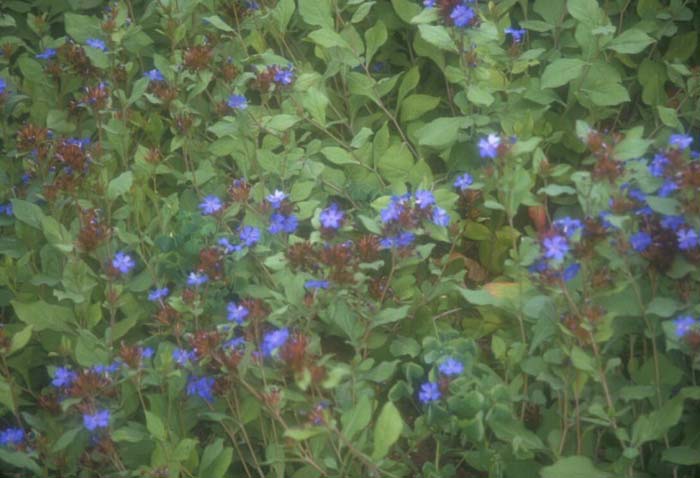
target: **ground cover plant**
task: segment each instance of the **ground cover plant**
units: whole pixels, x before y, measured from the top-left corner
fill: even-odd
[[[555,0],[481,2],[456,0],[132,0],[110,3],[98,0],[7,0],[0,5],[0,473],[1,477],[457,477],[698,477],[700,468],[700,271],[700,137],[700,79],[697,1]]]

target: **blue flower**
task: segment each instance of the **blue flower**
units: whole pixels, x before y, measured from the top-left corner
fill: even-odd
[[[117,360],[108,365],[99,365],[93,366],[91,370],[95,373],[101,375],[105,374],[105,375],[117,372],[121,366],[123,362]]]
[[[298,224],[298,220],[296,216],[292,214],[288,216],[283,215],[278,213],[273,213],[270,219],[270,224],[267,230],[272,234],[277,234],[281,232],[285,232],[290,234],[296,231]]]
[[[186,389],[187,396],[192,396],[196,395],[210,403],[213,401],[213,389],[215,382],[214,378],[210,377],[201,377],[191,376],[188,381]]]
[[[569,249],[568,243],[565,237],[558,235],[544,238],[542,245],[545,251],[544,256],[548,259],[559,261],[563,260]]]
[[[642,191],[637,188],[629,188],[628,193],[628,197],[642,203],[646,203],[646,195]]]
[[[461,192],[467,189],[473,184],[473,178],[469,173],[465,173],[459,176],[458,176],[454,183],[454,187],[458,188]]]
[[[674,322],[676,335],[680,338],[684,337],[694,326],[696,324],[696,320],[690,316],[679,316]]]
[[[54,377],[51,383],[53,386],[58,388],[70,386],[77,377],[76,373],[64,367],[61,367],[56,369],[54,373]]]
[[[432,192],[427,190],[420,190],[415,193],[415,202],[417,206],[421,209],[425,209],[431,205],[435,204],[435,198]]]
[[[240,230],[239,234],[240,240],[244,246],[248,247],[252,247],[260,241],[261,235],[260,231],[258,228],[251,226],[243,226]]]
[[[86,40],[86,45],[93,48],[103,51],[107,50],[105,42],[103,40],[95,38],[90,38]]]
[[[446,227],[450,224],[450,217],[447,211],[439,207],[434,207],[432,215],[432,219],[435,224],[439,226]]]
[[[270,204],[273,209],[279,209],[282,203],[288,196],[287,194],[279,190],[275,190],[274,193],[270,194],[266,197],[267,200]]]
[[[223,203],[218,197],[213,195],[210,195],[205,197],[199,205],[200,210],[203,215],[208,215],[215,214],[223,208]]]
[[[234,94],[228,97],[227,105],[231,108],[235,109],[242,110],[246,109],[248,105],[247,100],[244,96]]]
[[[90,431],[94,431],[98,428],[105,428],[109,426],[110,416],[109,410],[103,409],[105,410],[98,411],[94,414],[83,414],[83,423],[86,429]]]
[[[206,274],[202,273],[191,272],[187,278],[187,284],[190,286],[198,287],[202,285],[208,281],[208,277]]]
[[[435,1],[437,0],[424,0],[423,3],[424,7],[429,8],[433,8],[435,5]]]
[[[438,368],[441,373],[447,376],[451,376],[458,375],[462,374],[464,370],[464,365],[459,361],[449,356]]]
[[[402,202],[392,199],[390,202],[385,208],[380,211],[380,215],[382,222],[386,224],[392,222],[397,221],[402,213],[404,207]]]
[[[689,148],[693,141],[692,137],[688,135],[679,134],[675,134],[670,136],[669,141],[669,145],[681,149],[685,149]]]
[[[498,155],[498,149],[501,143],[501,138],[497,135],[492,133],[485,138],[480,139],[478,144],[480,156],[483,158],[490,158],[495,159]]]
[[[0,205],[0,214],[4,214],[8,216],[13,216],[13,208],[12,203],[7,202],[9,203],[2,205]]]
[[[242,249],[242,246],[238,245],[234,245],[230,243],[230,241],[226,238],[221,238],[218,240],[218,244],[222,247],[223,247],[225,253],[228,254],[238,251]]]
[[[196,359],[196,353],[193,351],[187,351],[179,348],[172,351],[172,356],[173,360],[179,365],[184,367],[192,360]]]
[[[122,274],[127,274],[131,269],[135,267],[136,263],[131,257],[123,252],[117,252],[114,257],[111,263],[113,268],[117,270]]]
[[[697,247],[700,241],[698,235],[694,230],[689,228],[684,228],[686,229],[681,229],[676,232],[678,243],[679,249],[684,250],[688,250]]]
[[[335,203],[323,210],[322,210],[319,216],[319,220],[323,228],[336,230],[340,228],[342,224],[344,218],[344,214],[342,210]]]
[[[442,396],[438,383],[434,382],[424,382],[421,386],[418,396],[419,399],[422,403],[427,404],[432,401],[438,401]]]
[[[329,282],[326,280],[309,280],[305,282],[304,287],[308,289],[312,289],[316,288],[327,289],[329,286]]]
[[[581,229],[584,226],[580,220],[571,218],[567,216],[567,217],[560,218],[554,221],[553,225],[556,229],[565,234],[569,238],[573,236],[577,230]]]
[[[675,182],[671,180],[666,180],[658,191],[657,193],[659,197],[666,197],[670,196],[672,192],[678,190],[679,186]]]
[[[580,263],[573,263],[566,268],[561,274],[561,278],[566,282],[568,282],[576,277],[581,267]]]
[[[238,304],[234,302],[230,302],[227,306],[227,310],[228,312],[227,316],[227,320],[236,322],[241,325],[249,314],[249,310],[245,306]]]
[[[274,330],[265,334],[262,341],[261,349],[263,356],[267,357],[271,356],[274,352],[285,344],[289,338],[289,330],[286,328],[281,328],[283,329]]]
[[[513,43],[520,43],[525,35],[526,31],[525,29],[517,29],[509,27],[504,30],[504,31],[506,35],[509,34],[511,35],[513,39]]]
[[[465,27],[473,20],[476,15],[473,9],[464,5],[457,5],[453,10],[450,16],[455,26],[460,27]]]
[[[0,94],[6,93],[5,92],[7,85],[6,81],[2,78],[0,78]]]
[[[153,69],[144,73],[144,76],[148,78],[150,80],[148,81],[157,82],[164,82],[165,78],[161,72],[157,69]]]
[[[140,354],[142,359],[149,359],[153,357],[155,352],[153,348],[151,347],[144,347],[140,349]]]
[[[544,260],[539,260],[534,263],[528,267],[528,271],[532,274],[545,272],[548,268],[548,263]]]
[[[235,349],[244,347],[246,342],[244,337],[237,337],[232,339],[231,339],[224,343],[223,346],[226,349]]]
[[[0,431],[0,445],[5,446],[18,446],[23,442],[25,437],[25,433],[23,429],[19,428],[14,428],[10,427]]]
[[[665,216],[661,219],[660,223],[663,228],[669,230],[673,231],[677,231],[681,226],[685,224],[685,220],[683,216],[678,215],[674,216]]]
[[[41,53],[34,56],[38,59],[40,59],[47,60],[55,57],[56,55],[56,50],[52,48],[47,48]]]
[[[409,231],[405,231],[394,237],[388,237],[380,240],[380,246],[385,249],[407,247],[411,246],[415,239],[415,234]]]
[[[164,288],[157,288],[150,291],[148,296],[148,300],[153,302],[155,301],[159,301],[163,299],[168,296],[170,291],[167,287],[162,287]]]
[[[630,243],[635,250],[640,253],[645,251],[652,243],[652,239],[650,235],[645,232],[641,231],[630,236]]]
[[[292,83],[294,78],[294,74],[291,68],[284,69],[278,69],[274,76],[274,82],[283,85],[288,85]]]
[[[662,177],[664,174],[666,166],[671,163],[670,162],[667,157],[661,154],[656,154],[652,161],[648,167],[649,172],[652,176],[657,177]]]

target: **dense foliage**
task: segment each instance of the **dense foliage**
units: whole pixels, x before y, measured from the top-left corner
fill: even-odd
[[[700,458],[700,269],[700,172],[698,126],[700,115],[699,19],[696,0],[553,0],[484,2],[456,0],[129,0],[108,4],[99,0],[6,0],[0,6],[0,320],[0,475],[56,477],[537,477],[696,477]]]

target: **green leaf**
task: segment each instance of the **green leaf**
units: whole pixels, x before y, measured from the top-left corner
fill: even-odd
[[[667,75],[665,66],[659,62],[655,62],[649,59],[644,59],[639,67],[638,75],[636,75],[642,87],[642,99],[645,104],[652,105],[658,105],[665,104],[667,97],[665,89],[665,84],[667,80]]]
[[[580,76],[586,63],[580,59],[574,58],[562,58],[554,61],[545,68],[541,78],[541,88],[556,88],[566,84]]]
[[[306,440],[313,437],[326,432],[325,428],[319,427],[307,427],[305,428],[289,428],[284,431],[284,436],[296,441],[301,441]]]
[[[589,96],[590,100],[597,106],[613,106],[630,101],[629,93],[625,87],[620,82],[603,81],[595,82],[594,86],[588,86],[584,88],[581,91]]]
[[[412,18],[419,14],[423,9],[417,3],[410,0],[391,0],[392,5],[398,17],[403,21],[410,24]]]
[[[48,242],[54,247],[62,252],[68,253],[73,250],[73,239],[69,231],[64,226],[51,216],[44,216],[42,219],[41,224],[43,232]]]
[[[62,435],[54,444],[52,448],[52,452],[56,453],[62,451],[70,445],[75,441],[78,434],[84,429],[81,427],[77,427],[64,432]]]
[[[402,432],[404,425],[401,415],[393,402],[389,401],[383,406],[374,428],[374,446],[372,456],[373,460],[379,460],[385,457],[394,443],[398,440]]]
[[[467,91],[467,99],[471,102],[477,105],[482,106],[490,106],[495,100],[494,96],[486,90],[476,85],[470,85]]]
[[[149,411],[145,411],[146,425],[149,432],[154,438],[160,441],[166,441],[166,431],[162,421],[158,416],[153,413]]]
[[[16,219],[37,229],[41,229],[42,220],[45,216],[41,208],[37,205],[24,200],[16,199],[12,199],[13,213]]]
[[[11,302],[15,312],[20,321],[33,326],[36,331],[51,330],[58,332],[72,333],[72,329],[68,324],[74,319],[73,313],[70,308],[49,304],[41,300],[30,303],[23,303],[16,301]]]
[[[99,22],[96,18],[72,13],[64,13],[64,20],[66,33],[76,41],[83,44],[88,38],[100,38],[102,34]]]
[[[464,123],[464,118],[445,117],[447,118],[438,118],[425,125],[415,133],[420,145],[438,148],[445,148],[452,145],[456,141],[458,134]]]
[[[356,405],[342,415],[341,420],[343,433],[347,439],[352,440],[355,434],[365,429],[369,424],[372,414],[372,401],[367,394],[362,394]]]
[[[665,60],[673,62],[683,62],[687,60],[692,56],[696,49],[698,40],[698,31],[690,31],[682,34],[674,35],[671,39],[670,44],[664,56]]]
[[[603,19],[607,19],[607,17],[600,7],[597,0],[567,0],[567,9],[570,15],[582,23],[593,25],[600,25]]]
[[[214,442],[206,447],[203,453],[199,468],[199,476],[210,478],[222,478],[225,474],[232,460],[233,454],[233,449],[229,447],[223,447],[223,439],[217,438]]]
[[[324,147],[321,151],[324,156],[331,162],[336,165],[351,164],[358,165],[359,163],[351,154],[342,148],[338,147]]]
[[[387,41],[388,35],[386,27],[382,21],[378,20],[376,24],[365,32],[366,51],[365,58],[365,62],[368,66],[377,50]]]
[[[426,113],[436,108],[440,102],[440,98],[438,97],[420,94],[416,94],[406,97],[405,100],[401,103],[400,116],[401,122],[406,122],[414,120]]]
[[[325,28],[323,29],[317,30],[309,34],[308,37],[317,44],[325,48],[338,47],[344,48],[350,50],[350,46],[343,37],[332,29]]]
[[[10,464],[18,468],[30,470],[38,475],[42,475],[42,471],[38,464],[25,453],[16,451],[10,451],[0,447],[0,460]]]
[[[289,22],[293,16],[296,6],[294,0],[280,0],[277,4],[275,8],[271,11],[271,15],[276,19],[279,31],[283,33],[286,32]]]
[[[303,20],[310,25],[325,27],[332,29],[334,24],[332,14],[331,0],[298,0],[298,6],[299,12]]]
[[[207,23],[222,31],[229,32],[233,32],[235,31],[232,27],[227,24],[217,15],[205,17],[202,19]]]
[[[683,126],[678,117],[676,110],[672,108],[668,108],[660,105],[658,105],[656,109],[659,116],[663,124],[674,129],[683,131]]]
[[[108,199],[113,200],[123,195],[129,191],[133,183],[133,173],[130,171],[126,171],[110,181],[107,190],[107,195]]]
[[[418,27],[421,38],[428,43],[442,50],[453,52],[457,52],[457,48],[448,30],[444,26],[428,25],[423,24]]]
[[[643,157],[652,141],[642,139],[643,127],[636,127],[627,132],[624,139],[614,147],[614,153],[615,159],[623,161],[626,160],[639,158]]]
[[[647,202],[651,209],[658,213],[665,215],[676,215],[680,214],[682,209],[680,203],[675,198],[665,197],[647,196]]]
[[[626,54],[636,54],[641,52],[654,42],[654,39],[639,29],[633,28],[625,31],[610,42],[606,48],[611,49],[619,53]]]
[[[552,465],[545,467],[540,470],[540,474],[541,478],[606,478],[613,476],[610,474],[597,469],[588,457],[582,456],[569,456],[571,457],[562,458]]]
[[[9,354],[11,354],[20,350],[25,347],[31,338],[33,329],[33,325],[28,325],[21,330],[21,331],[16,333],[12,336]]]
[[[662,453],[662,460],[675,464],[689,466],[700,465],[700,450],[688,447],[689,446],[680,446],[666,449]]]

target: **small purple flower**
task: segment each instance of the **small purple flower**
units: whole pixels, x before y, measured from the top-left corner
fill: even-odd
[[[285,344],[289,338],[289,330],[286,328],[281,328],[283,329],[274,330],[265,334],[262,341],[261,350],[264,357],[270,357],[274,352]]]
[[[382,222],[386,224],[392,222],[397,221],[402,213],[404,207],[402,202],[396,201],[392,198],[391,202],[383,209],[380,211],[380,215]]]
[[[298,224],[298,220],[296,216],[292,214],[293,215],[285,216],[278,213],[274,213],[270,218],[270,224],[267,230],[272,234],[277,234],[283,232],[290,234],[296,231]]]
[[[47,48],[41,53],[36,55],[35,58],[39,59],[46,60],[53,58],[56,56],[56,50],[52,48]]]
[[[179,365],[184,367],[192,360],[196,359],[196,353],[193,351],[187,351],[183,349],[177,349],[173,350],[172,355],[174,361]]]
[[[676,335],[680,338],[682,338],[688,333],[689,333],[696,323],[696,321],[693,317],[689,316],[679,316],[674,322]]]
[[[321,211],[319,218],[322,227],[326,229],[331,229],[336,230],[340,228],[344,219],[344,214],[337,204],[333,203],[327,208]]]
[[[218,212],[223,208],[223,204],[219,197],[212,195],[210,195],[205,197],[199,205],[200,210],[203,215],[210,215],[214,214]]]
[[[122,365],[122,361],[116,360],[108,365],[97,365],[92,367],[92,371],[97,374],[102,375],[108,375],[117,372]]]
[[[226,238],[221,238],[218,240],[218,244],[223,248],[225,253],[228,254],[238,251],[242,249],[242,246],[238,245],[234,245],[230,243],[230,241]]]
[[[394,237],[388,237],[380,240],[380,246],[384,249],[407,247],[411,246],[415,239],[415,234],[409,231],[405,231]]]
[[[415,202],[417,206],[421,209],[425,209],[434,204],[435,204],[435,198],[432,192],[428,190],[420,190],[415,193]]]
[[[657,193],[659,197],[667,197],[671,195],[671,193],[679,189],[679,187],[677,183],[671,180],[666,180],[658,191]]]
[[[155,350],[151,347],[144,347],[140,349],[141,358],[144,359],[150,359],[154,356]]]
[[[459,176],[458,176],[454,183],[454,187],[459,189],[460,191],[464,191],[470,187],[473,183],[473,178],[469,173],[465,173]]]
[[[213,388],[215,383],[215,379],[211,377],[201,377],[191,376],[188,381],[186,389],[187,396],[192,396],[196,395],[210,403],[213,401]]]
[[[309,280],[305,282],[304,287],[307,289],[314,289],[319,288],[324,289],[328,289],[330,283],[326,280]]]
[[[446,210],[436,206],[433,210],[432,217],[433,222],[438,226],[445,227],[449,225],[450,221],[450,217]]]
[[[206,274],[202,273],[191,272],[187,278],[187,284],[190,286],[198,287],[202,285],[208,281],[208,277]]]
[[[548,259],[559,261],[563,260],[569,249],[568,243],[565,237],[558,235],[544,238],[542,245],[545,251],[544,256]]]
[[[640,253],[645,251],[652,243],[652,239],[650,235],[644,231],[640,231],[630,236],[630,244],[632,245],[633,249]]]
[[[294,79],[294,74],[291,68],[287,68],[283,69],[278,69],[274,76],[274,82],[283,85],[288,85],[292,83]]]
[[[671,163],[670,162],[667,157],[661,154],[656,154],[655,156],[649,165],[648,168],[650,174],[655,177],[662,177],[664,174],[666,166]]]
[[[7,204],[1,205],[0,206],[0,214],[4,214],[7,216],[13,216],[13,208],[12,203],[8,202]]]
[[[450,14],[450,18],[451,18],[455,26],[462,28],[467,26],[473,20],[476,15],[473,9],[464,5],[457,5]]]
[[[492,133],[485,138],[480,139],[478,144],[479,148],[479,152],[482,158],[488,158],[495,159],[498,155],[498,149],[501,143],[501,138],[497,135]]]
[[[434,8],[436,0],[424,0],[423,3],[424,7],[429,8]]]
[[[157,69],[153,69],[144,73],[144,76],[148,78],[150,82],[164,82],[165,78],[161,72]]]
[[[7,85],[6,81],[2,78],[0,78],[0,95],[4,93],[5,93]]]
[[[439,400],[442,396],[438,383],[434,382],[424,382],[421,386],[418,396],[419,400],[424,404],[428,404],[430,402]]]
[[[106,51],[107,49],[105,42],[103,40],[95,38],[90,38],[86,40],[86,45],[93,48],[103,51]]]
[[[117,270],[122,274],[127,274],[130,270],[134,268],[136,264],[134,260],[128,255],[121,251],[116,253],[111,263],[113,268]]]
[[[580,263],[573,263],[566,268],[561,274],[561,278],[566,282],[568,282],[576,277],[581,267]]]
[[[532,274],[545,272],[548,268],[548,263],[544,260],[539,260],[534,263],[528,267],[528,272]]]
[[[646,198],[647,196],[642,191],[637,188],[629,188],[628,193],[628,197],[641,203],[646,203]]]
[[[577,230],[581,229],[584,226],[580,220],[568,217],[564,217],[554,221],[553,226],[559,231],[565,234],[569,238],[573,236]]]
[[[451,376],[458,375],[462,374],[464,370],[464,365],[459,361],[449,356],[438,368],[441,373],[447,376]]]
[[[10,427],[0,431],[0,446],[11,446],[15,447],[19,445],[23,442],[25,437],[25,433],[23,429]]]
[[[248,104],[247,105],[247,100],[244,96],[235,94],[228,97],[227,105],[231,108],[239,110],[243,110],[247,108]]]
[[[249,314],[249,310],[245,306],[238,304],[234,302],[230,302],[227,306],[227,310],[228,312],[227,316],[227,320],[236,322],[239,324],[243,324],[244,320]]]
[[[70,386],[77,377],[77,374],[69,369],[64,367],[61,367],[56,369],[54,373],[54,377],[51,383],[53,386],[58,388]]]
[[[90,431],[93,431],[99,428],[105,428],[109,426],[110,416],[109,410],[105,409],[104,410],[98,411],[94,414],[91,415],[87,414],[83,414],[83,423],[86,429]]]
[[[674,216],[665,216],[661,219],[660,223],[663,228],[669,230],[673,231],[677,231],[681,226],[685,224],[685,219],[679,215]]]
[[[677,231],[676,233],[678,241],[678,245],[679,249],[684,250],[688,250],[697,247],[700,242],[698,235],[693,229],[688,228],[684,228]]]
[[[517,44],[521,42],[523,38],[526,33],[526,29],[518,29],[509,27],[504,30],[504,31],[506,35],[510,34],[512,36],[513,42],[513,43]]]
[[[669,145],[683,150],[689,148],[693,141],[692,137],[688,135],[679,134],[675,134],[670,136],[669,141]]]
[[[282,191],[278,190],[275,190],[274,193],[270,194],[266,197],[267,200],[270,204],[273,209],[278,210],[284,200],[287,199],[288,195]]]
[[[240,230],[239,234],[240,240],[245,247],[252,247],[260,241],[261,235],[260,231],[258,228],[251,226],[243,226]]]
[[[157,288],[150,291],[148,296],[148,300],[153,302],[162,300],[168,296],[170,291],[167,287],[162,287],[164,288]]]
[[[223,348],[228,349],[236,349],[244,347],[246,342],[244,337],[238,337],[231,339],[226,342],[223,344]]]

